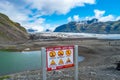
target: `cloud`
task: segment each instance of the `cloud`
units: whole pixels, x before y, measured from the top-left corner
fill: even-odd
[[[95,0],[21,0],[17,1],[13,0],[1,0],[0,5],[0,12],[1,12],[9,16],[9,18],[16,22],[18,22],[27,29],[34,29],[38,31],[42,31],[48,28],[52,29],[53,31],[57,25],[53,24],[55,25],[47,24],[46,21],[45,23],[46,19],[41,17],[44,15],[50,15],[55,13],[56,14],[66,14],[72,9],[76,7],[84,6],[86,4],[95,4]],[[73,18],[75,21],[77,21],[79,20],[79,17],[79,16],[77,15],[73,16]],[[71,18],[69,18],[69,22],[70,21],[73,19]],[[19,3],[21,4],[18,4]]]
[[[42,13],[41,14],[47,15],[55,13],[60,14],[64,14],[68,13],[71,9],[76,7],[83,6],[86,4],[95,4],[95,0],[25,0],[27,4],[30,4],[30,8],[35,8],[41,11]]]
[[[111,14],[109,14],[105,16],[104,16],[106,11],[105,10],[101,10],[95,9],[94,12],[94,16],[87,16],[83,18],[84,17],[80,18],[79,15],[75,15],[71,17],[71,16],[67,18],[68,22],[75,21],[86,20],[90,20],[94,18],[95,18],[99,19],[97,20],[101,22],[114,21],[120,20],[120,16],[115,16]]]
[[[73,17],[74,21],[79,21],[80,20],[79,15],[74,15]]]
[[[44,28],[49,24],[45,24],[45,19],[41,17],[42,16],[38,14],[36,15],[35,15],[29,10],[24,9],[25,6],[24,6],[20,8],[19,9],[19,5],[18,7],[14,7],[17,6],[12,3],[8,1],[1,1],[0,4],[0,12],[1,12],[7,15],[8,17],[9,15],[9,18],[15,22],[19,22],[21,25],[27,29],[33,29],[38,31],[39,32],[44,30]],[[32,15],[32,17],[27,16],[29,15]]]
[[[96,17],[92,16],[87,16],[82,20],[90,20]]]
[[[53,30],[59,25],[53,25],[45,23],[45,20],[47,19],[41,18],[37,19],[33,20],[35,21],[29,22],[24,22],[23,24],[26,28],[27,29],[32,29],[36,31],[37,32],[41,32],[47,30],[45,29],[50,29],[51,31],[55,31]]]
[[[101,22],[114,21],[119,20],[120,18],[120,16],[115,16],[111,14],[109,14],[105,16],[104,15],[106,11],[105,10],[101,10],[95,9],[94,12],[94,16],[89,16],[85,17],[85,20],[90,20],[94,18],[96,18]]]
[[[67,21],[68,19],[68,22],[75,21],[79,21],[80,19],[79,15],[75,15],[71,17],[68,17]]]
[[[72,18],[70,17],[68,17],[67,21],[70,22],[72,21]]]
[[[94,11],[96,19],[97,18],[101,18],[105,13],[105,11],[96,10],[96,8]]]
[[[106,11],[98,10],[95,9],[94,11],[95,15],[94,17],[98,19],[99,21],[103,22],[110,21],[114,21],[118,20],[120,16],[117,16],[117,17],[111,14],[104,16],[104,15]]]
[[[119,15],[116,19],[116,20],[120,20],[120,16]]]
[[[86,4],[95,4],[95,0],[23,0],[25,1],[21,0],[19,1],[11,0],[1,0],[0,5],[0,12],[1,12],[7,15],[8,17],[9,15],[9,18],[15,22],[18,22],[27,29],[34,29],[38,31],[42,31],[48,28],[51,28],[49,29],[54,30],[57,25],[55,24],[48,24],[44,21],[46,21],[46,19],[41,17],[44,15],[50,15],[55,13],[56,14],[66,14],[72,9],[76,7],[83,6]],[[73,16],[74,20],[78,20],[79,17],[77,16]],[[19,3],[21,4],[18,4]],[[70,18],[69,19],[70,21]]]
[[[42,31],[48,28],[52,29],[53,31],[57,25],[49,24],[46,23],[46,19],[42,17],[43,15],[60,14],[64,14],[64,15],[66,14],[72,9],[76,7],[86,6],[84,5],[87,4],[95,4],[95,0],[18,0],[21,1],[22,1],[22,4],[18,4],[18,1],[16,2],[15,0],[11,1],[13,0],[1,0],[0,5],[0,12],[1,12],[9,16],[13,21],[18,22],[27,29],[31,28],[36,30],[38,31]],[[96,18],[100,21],[102,22],[111,21],[120,20],[120,16],[115,16],[112,14],[105,15],[106,11],[105,10],[101,10],[95,9],[94,12],[94,16],[88,16],[83,19],[87,19],[85,20],[89,19]],[[78,17],[80,16],[78,15],[74,15],[67,18],[68,22],[73,21],[78,21],[83,18]],[[35,9],[36,11],[33,10]]]
[[[109,15],[107,16],[103,16],[99,18],[98,17],[99,21],[103,22],[110,21],[115,21],[116,20],[114,16],[113,15]]]
[[[43,27],[45,19],[41,18],[38,19],[33,22],[24,22],[23,24],[26,28],[27,29],[32,29],[37,31],[38,32],[43,31],[44,27]]]
[[[27,13],[21,8],[22,9],[17,9],[19,8],[15,7],[15,5],[7,1],[4,1],[0,2],[0,12],[1,12],[7,15],[7,17],[8,15],[10,19],[16,22],[18,22],[22,24],[24,22],[30,19],[29,18],[27,15],[29,11],[27,11]]]

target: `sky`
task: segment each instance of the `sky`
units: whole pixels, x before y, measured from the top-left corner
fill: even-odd
[[[0,13],[2,13],[6,14],[9,18],[15,22],[17,22],[21,24],[21,25],[27,29],[32,29],[36,31],[37,32],[41,32],[47,30],[45,29],[49,29],[53,31],[54,31],[55,28],[63,24],[65,24],[71,21],[78,21],[85,20],[89,20],[93,18],[97,18],[98,20],[102,22],[111,21],[115,21],[120,19],[120,0],[0,0]]]

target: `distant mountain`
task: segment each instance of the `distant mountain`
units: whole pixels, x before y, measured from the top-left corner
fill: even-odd
[[[27,30],[29,33],[33,33],[37,31],[38,30],[31,29],[31,28]]]
[[[70,22],[67,24],[62,25],[57,27],[54,31],[55,32],[70,32],[85,33],[91,33],[106,34],[120,34],[120,20],[116,21],[101,22],[98,22],[98,19],[95,19],[94,17],[94,19],[86,21],[72,22]]]
[[[52,30],[48,29],[46,29],[45,32],[52,32]]]
[[[28,35],[25,29],[26,28],[24,28],[18,23],[14,22],[8,18],[9,17],[1,13],[0,14],[0,44],[3,43],[8,43],[21,42],[26,41],[28,39]]]

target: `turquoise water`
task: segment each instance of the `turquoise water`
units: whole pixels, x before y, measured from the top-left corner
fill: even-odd
[[[40,51],[36,51],[24,52],[1,52],[0,50],[0,75],[8,74],[13,73],[24,71],[29,70],[33,70],[40,69],[41,63],[41,52]]]
[[[0,75],[10,74],[13,73],[25,71],[30,70],[36,70],[41,68],[41,51],[35,51],[21,52],[4,52],[0,51]],[[80,56],[78,58],[78,62],[80,62],[84,60],[84,57]]]

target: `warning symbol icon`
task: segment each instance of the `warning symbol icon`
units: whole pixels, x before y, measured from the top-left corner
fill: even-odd
[[[65,53],[61,50],[59,51],[58,52],[58,56],[63,56],[64,54]]]
[[[50,65],[56,65],[56,64],[54,60],[52,60]]]
[[[71,63],[71,61],[69,57],[66,62],[67,63]]]
[[[66,55],[69,56],[71,55],[71,50],[66,50]]]
[[[64,63],[62,59],[61,58],[59,61],[59,65],[65,64]]]
[[[51,51],[49,54],[50,57],[55,57],[56,55],[55,51]]]

